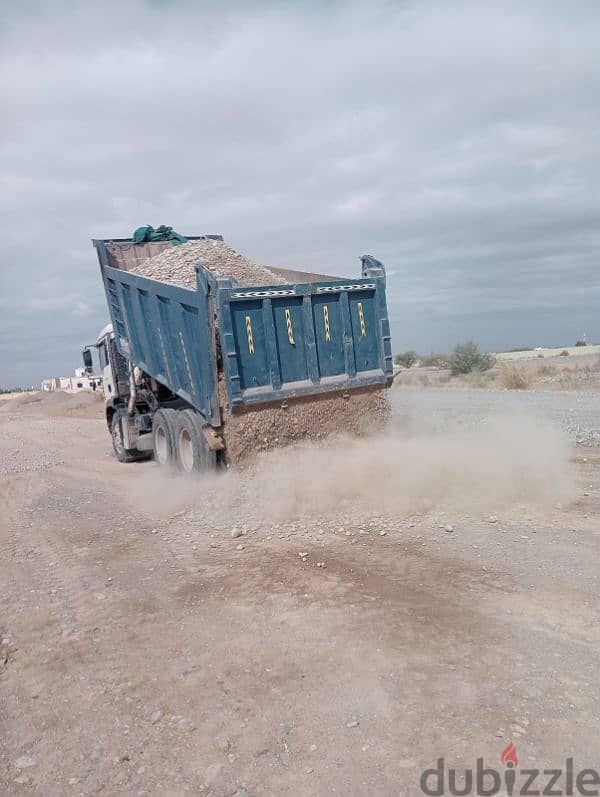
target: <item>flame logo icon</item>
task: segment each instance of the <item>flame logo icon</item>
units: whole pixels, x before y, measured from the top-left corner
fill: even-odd
[[[501,762],[504,766],[509,763],[516,767],[518,764],[518,760],[517,751],[515,746],[512,741],[504,748],[501,754]]]

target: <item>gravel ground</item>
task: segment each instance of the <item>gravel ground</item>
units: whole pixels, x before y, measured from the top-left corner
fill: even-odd
[[[421,424],[426,423],[436,430],[457,426],[474,428],[486,423],[491,419],[509,415],[513,417],[518,416],[531,422],[548,424],[565,432],[573,443],[584,446],[600,446],[600,393],[568,392],[470,390],[420,389],[403,388],[392,390],[390,397],[398,419],[404,420],[418,418]]]
[[[500,753],[512,740],[522,767],[563,767],[566,756],[574,756],[576,768],[597,767],[600,657],[599,551],[600,453],[563,444],[562,431],[590,420],[592,405],[565,396],[393,390],[395,430],[380,439],[265,453],[251,471],[196,481],[166,478],[153,462],[120,465],[111,455],[109,437],[99,407],[88,407],[88,418],[56,414],[56,407],[26,404],[0,409],[0,463],[35,462],[50,454],[64,462],[44,471],[10,472],[0,478],[0,794],[43,795],[193,794],[208,797],[417,795],[420,773],[444,756],[447,768],[475,768],[477,756],[501,771]],[[551,427],[538,431],[532,415]]]

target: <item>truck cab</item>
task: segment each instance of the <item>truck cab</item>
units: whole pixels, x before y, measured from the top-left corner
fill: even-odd
[[[98,358],[108,418],[118,403],[119,398],[126,398],[128,394],[128,365],[126,360],[118,351],[115,344],[115,337],[112,324],[108,324],[101,330],[95,343],[85,347],[83,351],[83,360],[86,373],[93,373],[93,364],[92,349],[96,349]]]
[[[105,398],[105,402],[111,400],[111,406],[114,406],[114,398],[117,393],[117,382],[114,376],[110,361],[110,351],[111,343],[114,349],[114,334],[112,324],[108,324],[100,333],[95,344],[94,344],[97,351],[100,370]]]
[[[93,360],[92,349],[96,349],[101,374],[104,397],[106,422],[113,439],[113,446],[118,459],[125,462],[148,457],[149,439],[140,445],[139,422],[132,423],[133,409],[130,405],[132,393],[132,379],[135,385],[135,370],[117,348],[112,324],[108,324],[101,330],[95,343],[85,347],[83,351],[84,368],[88,374],[93,371]]]

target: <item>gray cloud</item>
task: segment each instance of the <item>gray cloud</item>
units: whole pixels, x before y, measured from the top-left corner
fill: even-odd
[[[598,129],[600,11],[595,3],[374,2],[241,3],[138,2],[23,4],[7,13],[0,37],[0,65],[4,78],[1,142],[3,243],[0,265],[0,384],[36,382],[43,376],[72,371],[81,345],[93,338],[107,316],[90,237],[125,236],[141,223],[167,223],[186,233],[221,232],[230,243],[259,261],[343,274],[358,273],[358,256],[368,250],[390,268],[389,303],[396,348],[443,349],[470,335],[490,346],[567,343],[584,332],[600,340],[598,265],[600,233]]]

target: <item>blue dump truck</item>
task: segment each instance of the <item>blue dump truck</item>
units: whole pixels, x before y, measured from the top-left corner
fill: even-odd
[[[257,428],[257,448],[263,448],[270,428],[281,430],[287,422],[296,429],[295,439],[312,436],[294,417],[294,406],[303,407],[311,429],[322,422],[324,428],[338,407],[356,406],[358,414],[366,412],[364,403],[352,404],[354,397],[388,388],[393,378],[392,352],[386,300],[385,267],[371,256],[363,256],[361,278],[344,279],[274,268],[280,283],[272,285],[239,284],[232,278],[218,277],[200,261],[193,266],[195,290],[134,274],[135,264],[162,253],[171,242],[134,244],[132,239],[94,239],[112,324],[103,330],[94,346],[83,349],[85,367],[92,368],[92,348],[96,347],[103,378],[106,418],[118,460],[128,462],[153,456],[161,466],[177,467],[184,472],[205,471],[233,461],[234,441],[228,434],[228,427],[242,429],[247,443],[248,431]],[[190,236],[187,241],[222,241],[221,236]]]

